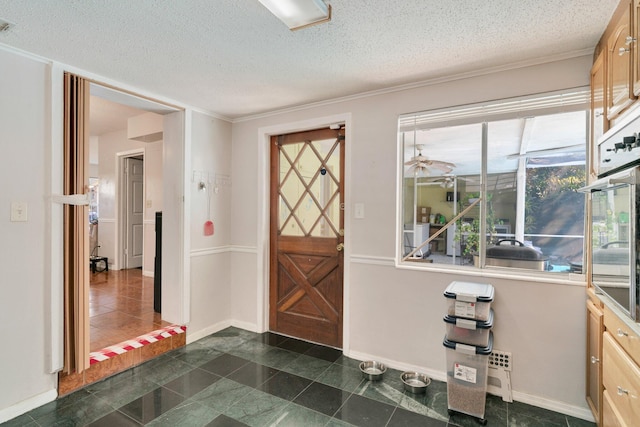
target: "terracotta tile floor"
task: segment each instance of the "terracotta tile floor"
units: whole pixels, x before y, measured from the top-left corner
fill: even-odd
[[[95,351],[150,332],[170,324],[161,320],[161,315],[153,311],[153,278],[142,276],[142,269],[131,269],[132,270],[105,271],[91,274],[89,303],[90,311],[90,351]]]

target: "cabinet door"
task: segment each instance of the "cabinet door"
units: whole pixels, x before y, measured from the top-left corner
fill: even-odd
[[[587,357],[586,388],[587,394],[586,398],[598,425],[602,425],[601,421],[602,413],[602,395],[603,391],[602,378],[602,335],[604,331],[603,313],[591,300],[587,300]]]
[[[603,345],[602,372],[603,384],[608,394],[611,401],[611,405],[620,414],[619,418],[627,424],[632,425],[637,425],[637,421],[640,420],[640,406],[637,399],[640,395],[640,367],[638,367],[618,344],[611,334],[608,331],[603,334]]]
[[[598,151],[598,139],[608,130],[609,124],[605,112],[606,100],[605,102],[606,69],[605,52],[603,49],[598,56],[591,69],[591,118],[590,141],[591,152],[590,167],[590,173],[594,179],[598,174],[598,169],[600,162]]]
[[[603,413],[602,422],[598,423],[599,426],[610,427],[629,427],[624,422],[621,417],[619,413],[613,405],[609,396],[609,392],[605,390],[603,394]]]
[[[633,91],[636,96],[640,95],[640,50],[638,47],[638,40],[640,32],[640,0],[633,0],[633,9],[632,14],[633,18],[632,37],[630,40],[633,44]]]
[[[618,116],[621,112],[633,102],[634,98],[631,82],[632,74],[631,74],[633,59],[633,44],[630,40],[631,36],[631,2],[629,6],[617,22],[607,44],[608,48],[608,57],[607,72],[608,76],[607,87],[607,118],[611,120]]]

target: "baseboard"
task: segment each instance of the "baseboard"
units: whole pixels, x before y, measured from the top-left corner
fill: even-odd
[[[259,331],[257,325],[258,324],[253,323],[245,322],[234,320],[231,321],[231,326],[246,330],[251,332],[260,333],[265,331]]]
[[[54,401],[57,397],[57,389],[53,389],[35,396],[4,409],[0,410],[0,423],[3,423],[26,413],[47,403]]]
[[[226,328],[232,326],[230,321],[226,320],[225,321],[219,322],[197,331],[191,331],[188,327],[187,332],[187,338],[186,343],[187,345],[196,341]]]
[[[342,353],[346,356],[354,359],[363,361],[368,360],[373,360],[384,363],[384,364],[393,369],[403,371],[414,371],[423,373],[435,380],[446,382],[446,372],[433,370],[418,366],[399,362],[394,360],[382,358],[381,357],[363,353],[351,351],[347,352],[346,351]]]
[[[200,330],[193,332],[189,329],[187,329],[187,339],[186,343],[189,344],[194,342],[207,336],[220,331],[231,326],[235,327],[252,332],[259,332],[256,324],[252,323],[232,320],[226,320],[209,326]]]
[[[154,271],[149,271],[143,270],[142,275],[146,277],[150,277],[153,278],[154,276]]]
[[[592,422],[596,422],[588,406],[581,407],[554,400],[528,394],[512,390],[513,400],[516,401],[549,410]],[[358,360],[373,360],[381,362],[391,368],[403,371],[415,371],[423,373],[435,380],[446,382],[447,378],[446,372],[427,369],[419,366],[411,365],[369,354],[351,351],[348,352],[344,351],[345,356]]]
[[[519,402],[538,407],[561,413],[566,415],[596,423],[591,410],[587,407],[579,407],[562,402],[548,399],[542,397],[531,395],[513,390],[513,400]]]

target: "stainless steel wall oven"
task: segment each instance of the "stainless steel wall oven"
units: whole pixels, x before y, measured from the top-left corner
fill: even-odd
[[[604,135],[598,146],[598,180],[581,190],[590,193],[591,220],[591,279],[598,291],[606,295],[636,322],[640,321],[640,220],[637,215],[640,211],[640,141],[640,117]]]

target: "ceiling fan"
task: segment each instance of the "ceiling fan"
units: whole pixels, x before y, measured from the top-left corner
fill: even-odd
[[[432,178],[428,180],[428,185],[439,185],[444,188],[452,188],[456,180],[460,181],[471,182],[475,182],[473,179],[461,177],[450,173],[446,173],[441,176]]]
[[[415,146],[418,150],[418,155],[413,157],[408,161],[404,163],[407,166],[409,166],[409,171],[413,172],[416,174],[430,175],[429,169],[437,169],[442,171],[446,174],[450,173],[455,167],[455,164],[447,162],[436,160],[431,160],[426,157],[422,155],[421,151],[423,147],[420,145]]]

